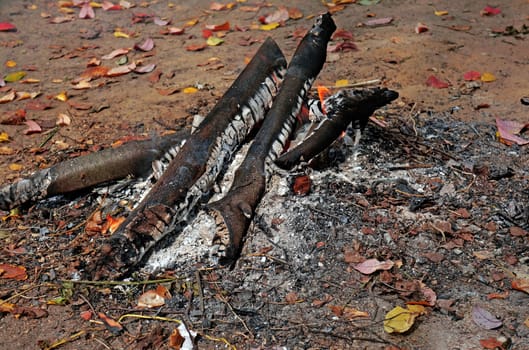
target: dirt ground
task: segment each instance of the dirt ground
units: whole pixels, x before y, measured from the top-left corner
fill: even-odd
[[[171,335],[180,321],[198,334],[196,349],[492,349],[499,338],[504,349],[529,349],[528,146],[508,146],[497,141],[495,118],[528,122],[529,107],[520,101],[529,97],[528,0],[497,2],[500,14],[486,13],[487,1],[383,0],[368,6],[357,3],[346,4],[333,14],[337,27],[353,33],[356,50],[331,52],[315,84],[331,85],[346,78],[349,84],[376,80],[375,84],[399,91],[400,99],[375,114],[388,124],[387,128],[369,124],[356,151],[342,142],[336,144],[321,169],[304,169],[273,178],[248,237],[241,257],[233,270],[216,268],[197,255],[151,277],[160,283],[145,284],[145,272],[127,284],[82,282],[82,260],[94,253],[94,245],[103,235],[85,230],[87,220],[98,207],[97,194],[89,191],[25,206],[15,218],[2,211],[0,263],[26,267],[27,279],[18,281],[0,274],[0,300],[15,304],[18,309],[0,313],[0,349],[171,349]],[[119,139],[151,135],[189,126],[195,113],[206,114],[245,66],[264,38],[271,35],[290,59],[300,36],[327,7],[321,1],[290,1],[288,6],[299,9],[303,15],[268,31],[262,30],[258,17],[275,12],[282,2],[240,2],[230,9],[210,10],[211,1],[130,1],[136,7],[105,11],[95,7],[95,18],[78,19],[80,7],[68,7],[68,1],[0,1],[0,21],[14,24],[18,30],[0,31],[1,76],[24,70],[26,77],[0,88],[0,120],[5,121],[25,112],[25,120],[35,120],[43,130],[27,133],[28,124],[1,124],[0,131],[9,137],[0,143],[0,182],[3,186],[59,161],[108,147]],[[128,63],[156,64],[155,71],[94,79],[90,88],[79,89],[77,83],[90,62],[120,48],[129,48]],[[405,334],[389,334],[383,330],[384,317],[392,308],[421,301],[426,310]],[[139,295],[162,284],[171,292],[163,306],[147,310],[136,307]],[[218,25],[229,22],[222,44],[190,52],[187,47],[206,43],[201,34],[206,25]],[[367,259],[392,262],[392,269],[363,274],[354,268]],[[307,173],[313,183],[309,194],[295,195],[290,187],[296,176]],[[82,319],[88,310],[100,312],[121,323],[122,331],[102,323],[102,318]],[[449,84],[445,89],[426,85],[430,75]],[[150,37],[155,48],[143,51],[132,47]],[[463,79],[468,71],[487,73],[473,82]],[[117,67],[121,56],[101,61],[104,66]],[[184,34],[163,34],[169,27],[185,28]],[[374,25],[370,21],[392,17],[390,24]],[[64,126],[55,127],[60,114],[69,116]],[[172,22],[168,26],[153,20],[154,15]],[[40,92],[35,98],[24,99],[24,93]],[[419,22],[429,30],[415,33]],[[333,45],[350,39],[336,38]]]

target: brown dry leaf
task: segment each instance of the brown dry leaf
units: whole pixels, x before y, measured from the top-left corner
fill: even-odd
[[[16,94],[15,90],[11,90],[10,92],[5,95],[1,97],[0,98],[0,104],[10,102],[14,100],[16,96]]]
[[[393,262],[389,260],[384,261],[380,261],[376,259],[369,259],[367,260],[354,266],[353,268],[358,271],[364,274],[371,274],[377,271],[382,270],[389,270],[394,266],[394,262]]]
[[[113,233],[118,229],[121,224],[121,223],[125,221],[125,217],[117,217],[115,218],[110,215],[107,215],[105,224],[103,226],[101,230],[102,235],[108,233],[106,232]]]
[[[528,235],[528,232],[520,227],[514,226],[513,226],[509,228],[510,234],[511,236],[518,237],[523,237]]]
[[[141,308],[153,308],[163,306],[165,303],[165,299],[161,296],[154,290],[149,290],[141,295],[138,299],[137,306]]]
[[[1,299],[0,300],[0,313],[4,312],[9,313],[13,312],[13,311],[16,306],[15,304],[7,302]]]
[[[519,278],[515,279],[514,278],[511,282],[511,286],[513,289],[521,291],[529,294],[529,279]]]
[[[24,266],[20,266],[9,264],[0,264],[0,278],[5,279],[13,279],[18,281],[22,281],[27,279],[28,275],[27,277],[26,269]]]
[[[88,68],[80,75],[79,79],[75,80],[74,83],[77,83],[83,81],[88,81],[92,80],[106,76],[106,75],[110,68],[103,66],[95,66],[97,67],[92,67]]]
[[[28,120],[24,122],[28,127],[25,131],[24,129],[24,134],[28,135],[42,132],[42,128],[41,127],[38,123],[33,120]]]
[[[172,87],[174,88],[168,88],[164,89],[160,88],[156,88],[157,92],[161,95],[166,96],[171,95],[175,93],[180,91],[180,88],[176,87]]]
[[[178,329],[174,329],[172,333],[169,338],[169,347],[176,350],[180,350],[185,340],[185,339],[180,333]]]
[[[285,297],[286,302],[291,305],[297,303],[298,300],[298,296],[296,292],[289,292]]]
[[[123,329],[123,326],[118,322],[109,317],[105,314],[99,311],[98,316],[104,324],[108,331],[109,330],[112,334],[116,335],[119,335]]]
[[[361,317],[369,317],[369,314],[367,312],[356,309],[351,307],[345,306],[332,305],[328,305],[328,307],[336,316],[346,318],[344,319],[350,320]]]

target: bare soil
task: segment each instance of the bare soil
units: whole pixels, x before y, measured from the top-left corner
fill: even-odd
[[[88,191],[22,207],[18,217],[5,217],[0,224],[1,262],[27,268],[27,280],[0,279],[0,299],[17,304],[20,313],[0,313],[0,349],[170,349],[170,336],[180,320],[198,334],[196,348],[294,349],[481,349],[480,339],[505,337],[504,349],[529,349],[529,294],[511,288],[513,278],[529,278],[528,148],[504,145],[496,139],[495,117],[527,122],[529,108],[519,100],[529,95],[529,52],[526,34],[514,35],[505,28],[521,29],[529,24],[529,3],[525,0],[500,3],[501,14],[489,16],[480,14],[488,2],[384,0],[374,5],[349,4],[333,15],[338,27],[352,32],[358,50],[332,53],[315,84],[333,85],[337,79],[348,79],[350,83],[380,80],[378,84],[399,91],[400,99],[375,114],[389,124],[385,129],[370,123],[357,150],[347,145],[347,138],[335,144],[318,170],[302,169],[272,178],[237,265],[231,270],[210,266],[207,258],[196,254],[149,279],[172,278],[164,284],[171,294],[164,306],[149,310],[137,309],[138,296],[156,285],[136,284],[123,285],[63,282],[82,277],[85,258],[94,254],[102,235],[84,229],[89,216],[98,208],[99,193]],[[230,10],[210,11],[210,1],[138,1],[135,8],[112,11],[95,10],[95,19],[78,19],[79,8],[73,8],[73,20],[55,25],[50,20],[64,15],[57,1],[0,1],[0,22],[14,23],[18,31],[0,32],[0,56],[3,75],[21,70],[38,83],[8,82],[0,96],[16,91],[42,92],[36,99],[11,101],[0,105],[1,120],[24,108],[27,120],[37,120],[44,131],[26,136],[27,125],[0,125],[0,131],[9,134],[9,153],[0,155],[0,184],[5,185],[64,159],[106,148],[119,139],[156,134],[189,126],[195,113],[206,114],[238,75],[259,45],[258,41],[272,35],[289,59],[299,40],[294,34],[310,28],[314,16],[327,10],[320,1],[290,1],[289,6],[299,8],[305,16],[270,31],[255,29],[259,16],[274,12],[282,2],[240,3]],[[95,80],[91,89],[74,90],[72,82],[84,72],[89,61],[123,47],[131,47],[148,37],[155,39],[154,51],[130,50],[128,60],[155,64],[161,75],[135,73]],[[395,306],[431,298],[433,290],[437,299],[404,335],[383,332],[384,315]],[[221,24],[227,21],[232,25],[223,44],[192,53],[185,47],[206,42],[201,35],[205,24]],[[169,26],[182,27],[190,20],[200,19],[182,35],[162,35],[163,28],[149,19],[132,23],[142,13],[173,20]],[[365,275],[353,267],[371,257],[396,263],[391,270]],[[486,330],[472,319],[475,305],[487,310],[503,322],[500,328]],[[93,309],[121,322],[123,331],[114,333],[97,318],[85,322],[80,313]],[[308,174],[312,184],[309,194],[297,195],[291,189],[296,176]],[[497,80],[490,82],[466,82],[462,75],[470,70],[493,73]],[[450,84],[448,88],[438,89],[425,85],[431,74]],[[391,24],[370,27],[362,22],[393,16]],[[61,112],[71,117],[71,125],[53,129]],[[49,104],[51,108],[35,111],[27,102]],[[418,34],[414,31],[419,21],[428,26],[428,31]],[[368,317],[352,317],[351,309],[368,312]],[[258,12],[245,12],[242,7],[262,5]],[[118,27],[131,38],[118,38],[114,34]],[[182,92],[189,85],[200,88],[194,93]],[[119,57],[102,63],[114,68]],[[146,274],[139,272],[134,281],[146,281]],[[66,91],[67,102],[54,97]],[[17,67],[6,67],[7,60],[16,61]],[[435,11],[448,10],[445,16],[436,16]],[[63,304],[52,305],[61,296]]]

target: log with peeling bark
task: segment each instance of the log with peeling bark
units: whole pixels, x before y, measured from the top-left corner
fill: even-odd
[[[228,193],[220,200],[208,205],[208,211],[215,219],[217,226],[215,241],[221,248],[219,252],[221,264],[230,264],[235,261],[240,252],[244,236],[254,215],[257,206],[265,191],[268,172],[272,171],[272,164],[283,151],[285,143],[289,137],[296,117],[300,111],[304,100],[314,80],[319,73],[325,62],[327,44],[336,27],[330,14],[325,14],[318,17],[314,25],[301,41],[288,67],[281,89],[248,151],[247,155],[235,174],[233,183]]]
[[[246,138],[254,126],[262,121],[278,90],[286,68],[286,61],[281,51],[275,42],[268,38],[240,75],[202,122],[196,131],[188,139],[148,194],[130,214],[115,234],[102,244],[100,255],[88,267],[96,279],[102,276],[120,276],[140,261],[146,252],[156,243],[169,233],[177,234],[178,224],[186,221],[187,217],[201,198],[207,195],[228,160]]]
[[[276,165],[284,169],[290,169],[301,162],[306,162],[313,158],[329,146],[347,129],[348,125],[352,123],[354,128],[357,132],[361,132],[365,127],[370,117],[375,110],[384,106],[394,100],[398,97],[398,93],[386,88],[374,88],[372,89],[350,90],[343,90],[325,99],[324,104],[326,114],[326,118],[322,120],[321,124],[298,146],[282,155],[275,161]]]
[[[101,151],[63,161],[49,168],[38,171],[28,177],[0,189],[0,210],[9,210],[25,203],[42,199],[49,196],[68,193],[98,185],[107,182],[124,178],[128,176],[145,177],[150,171],[152,162],[171,150],[187,136],[188,131],[181,131],[173,134],[140,141],[132,141],[118,147],[105,149]]]

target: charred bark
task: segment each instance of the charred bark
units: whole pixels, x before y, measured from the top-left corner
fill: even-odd
[[[374,89],[350,90],[344,90],[327,98],[324,102],[327,118],[323,120],[319,126],[300,145],[280,156],[275,162],[280,167],[284,169],[290,169],[301,162],[307,162],[331,145],[352,122],[354,129],[361,131],[364,129],[370,117],[376,109],[380,108],[394,100],[398,97],[398,93],[394,91],[383,88],[372,88]]]
[[[257,206],[265,191],[267,176],[272,164],[282,151],[292,129],[295,119],[299,112],[309,89],[325,62],[327,44],[336,27],[330,15],[326,14],[318,17],[315,24],[300,43],[288,67],[282,87],[253,142],[243,162],[236,172],[232,186],[226,196],[217,202],[211,203],[208,207],[209,213],[214,217],[217,224],[217,231],[215,240],[225,249],[221,254],[220,264],[229,264],[234,262],[240,252],[243,238],[254,215]]]
[[[119,275],[140,261],[145,253],[155,244],[175,228],[177,224],[186,220],[187,216],[201,197],[207,195],[226,162],[245,139],[252,128],[264,118],[266,110],[269,108],[282,80],[286,65],[286,61],[280,49],[272,39],[267,39],[244,70],[192,135],[188,139],[143,201],[133,210],[117,232],[103,245],[101,255],[93,267],[97,276],[103,274]]]
[[[87,188],[107,182],[124,178],[128,176],[143,177],[150,172],[152,162],[161,157],[173,147],[183,140],[187,135],[187,130],[176,133],[143,141],[131,141],[119,147],[104,149],[104,150],[64,161],[53,166],[36,172],[29,177],[4,187],[0,189],[0,210],[9,210],[30,201],[35,201],[50,196],[72,192]]]

